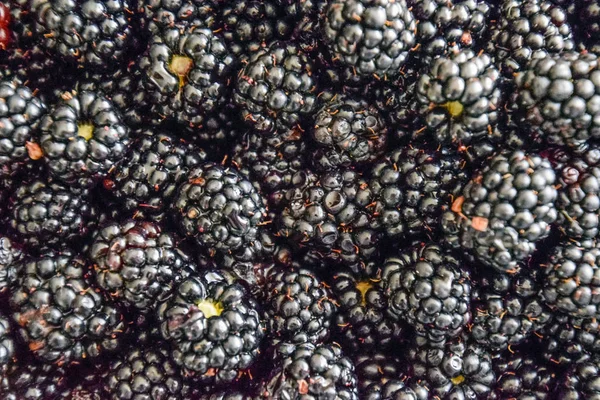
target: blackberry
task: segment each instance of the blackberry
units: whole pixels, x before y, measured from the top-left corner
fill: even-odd
[[[367,400],[385,400],[389,399],[398,400],[418,400],[422,398],[427,398],[426,395],[423,397],[416,393],[411,387],[401,380],[397,379],[391,379],[383,383],[374,383],[368,386],[364,391],[362,399]]]
[[[538,360],[530,356],[515,354],[502,354],[493,358],[493,365],[497,378],[493,392],[487,399],[494,400],[533,399],[544,400],[553,398],[555,394],[555,388],[557,380],[556,372],[544,365],[540,365]]]
[[[576,3],[575,8],[579,16],[580,22],[581,20],[583,33],[590,45],[594,46],[596,42],[600,37],[600,6],[596,0],[583,0]]]
[[[381,278],[376,274],[355,274],[349,271],[342,270],[334,274],[331,280],[331,287],[340,309],[335,315],[334,324],[343,346],[354,354],[376,349],[380,351],[390,350],[402,343],[407,333],[407,327],[388,312],[387,299]]]
[[[600,246],[594,242],[588,246],[582,246],[575,242],[556,245],[551,251],[548,261],[543,265],[545,276],[543,289],[541,293],[544,301],[551,307],[574,317],[587,318],[600,318],[600,299],[597,294],[598,288],[598,278],[600,274]]]
[[[152,34],[158,34],[165,30],[170,28],[185,29],[195,25],[200,25],[207,28],[214,28],[217,21],[217,16],[219,9],[219,1],[209,0],[179,0],[175,1],[165,0],[137,0],[138,11],[141,15],[141,23],[142,27]]]
[[[359,395],[362,397],[368,388],[374,389],[374,385],[378,385],[383,386],[388,380],[402,380],[406,377],[403,368],[402,361],[398,358],[382,352],[367,352],[358,354],[354,359],[355,368],[358,381],[358,387]]]
[[[401,67],[406,61],[410,50],[415,44],[416,23],[412,13],[404,0],[397,1],[383,0],[329,0],[325,11],[324,30],[325,38],[334,59],[339,60],[342,64],[354,69],[357,75],[366,77],[385,76],[393,77],[397,75]]]
[[[0,371],[5,372],[9,368],[12,363],[12,360],[15,354],[16,346],[13,335],[11,324],[9,320],[2,315],[0,315]]]
[[[306,343],[296,347],[291,354],[278,360],[267,378],[260,382],[258,389],[258,399],[281,399],[286,398],[293,399],[305,397],[310,398],[337,399],[358,400],[357,381],[353,364],[350,359],[343,354],[341,348],[334,344],[325,344],[317,345]]]
[[[236,390],[227,390],[223,391],[219,391],[214,393],[200,396],[197,400],[252,400],[253,398],[252,396]]]
[[[8,237],[4,236],[0,236],[0,294],[6,293],[9,288],[13,285],[17,277],[17,268],[25,255],[19,245],[15,243]]]
[[[338,263],[342,262],[351,265],[361,264],[376,256],[378,243],[381,235],[377,228],[374,218],[369,208],[373,201],[373,195],[364,179],[355,171],[349,169],[328,171],[321,175],[316,183],[310,183],[306,186],[294,188],[287,192],[283,210],[277,223],[278,234],[289,240],[291,245],[305,247],[323,259]]]
[[[492,37],[489,43],[489,50],[491,54],[495,54],[497,62],[502,72],[508,76],[525,68],[530,61],[536,59],[542,59],[561,52],[574,50],[575,46],[572,36],[572,30],[567,20],[567,15],[564,9],[552,1],[540,0],[507,0],[501,4],[499,20],[492,30]]]
[[[425,146],[414,145],[396,150],[377,161],[372,168],[369,186],[377,198],[374,212],[388,236],[392,238],[421,238],[425,237],[436,238],[441,235],[441,214],[447,210],[452,198],[458,195],[468,178],[463,159],[446,149],[435,149]]]
[[[443,226],[448,235],[447,240],[472,256],[484,265],[502,272],[511,272],[516,270],[518,262],[526,259],[535,251],[536,243],[548,236],[550,232],[550,226],[557,218],[555,203],[557,196],[555,185],[556,176],[549,162],[537,154],[517,150],[510,152],[503,152],[489,159],[484,167],[478,171],[462,191],[462,195],[454,200],[450,212],[443,217]]]
[[[34,360],[23,359],[20,364],[11,366],[7,372],[3,374],[0,380],[0,396],[6,400],[41,400],[56,399],[66,388],[67,382],[65,369],[60,366],[36,363]]]
[[[565,53],[560,55],[532,60],[524,71],[516,75],[517,92],[518,120],[531,135],[538,137],[553,145],[567,146],[579,152],[586,149],[588,140],[600,137],[598,117],[599,112],[594,105],[600,100],[600,95],[596,94],[600,73],[597,56],[592,54]]]
[[[341,167],[347,167],[370,163],[379,158],[385,149],[388,133],[386,124],[376,107],[363,100],[344,95],[336,96],[332,101],[322,106],[315,115],[315,124],[311,134],[316,147],[312,155],[315,168],[321,170],[329,170]]]
[[[95,2],[33,1],[30,6],[34,19],[34,29],[41,46],[48,50],[53,51],[62,57],[80,65],[101,69],[108,69],[116,63],[121,63],[127,60],[128,53],[134,40],[135,35],[130,24],[128,17],[131,12],[126,2],[122,0],[116,0],[108,2]]]
[[[18,239],[29,248],[38,251],[76,242],[94,230],[98,220],[98,211],[85,194],[78,194],[70,188],[58,182],[46,182],[41,179],[18,186],[11,198],[11,208],[9,222]]]
[[[260,50],[253,54],[238,75],[233,97],[234,101],[241,111],[241,115],[244,121],[256,131],[265,134],[272,136],[277,130],[285,132],[292,130],[313,113],[317,104],[317,84],[316,79],[313,75],[314,67],[309,58],[297,45],[284,42],[275,42],[267,48]]]
[[[417,81],[415,99],[417,103],[417,110],[425,126],[412,135],[417,137],[427,134],[433,137],[435,141],[444,144],[452,144],[458,148],[462,145],[468,145],[479,140],[488,139],[498,144],[503,139],[502,134],[498,131],[499,113],[501,106],[501,91],[499,85],[499,73],[490,56],[485,53],[475,54],[472,50],[466,49],[435,59]]]
[[[587,362],[572,365],[561,377],[556,393],[559,398],[573,400],[594,399],[600,397],[600,391],[598,388],[598,377],[600,374],[600,360],[595,359]]]
[[[203,129],[208,115],[216,112],[227,103],[230,90],[228,82],[236,60],[227,48],[222,37],[206,28],[192,26],[184,29],[169,28],[152,37],[148,49],[138,62],[142,78],[142,85],[153,114],[160,119],[169,118],[192,132]]]
[[[233,149],[233,161],[238,168],[246,173],[253,182],[257,182],[260,186],[263,194],[267,199],[268,205],[273,208],[279,208],[287,190],[302,183],[309,175],[305,170],[308,164],[306,142],[302,140],[300,132],[295,130],[285,135],[281,134],[271,137],[266,137],[258,133],[251,132],[244,136],[242,141]]]
[[[114,169],[104,181],[104,185],[123,206],[126,211],[138,218],[159,221],[164,219],[165,213],[176,194],[178,186],[182,183],[190,169],[195,167],[206,161],[208,154],[202,149],[194,145],[165,134],[159,134],[149,131],[144,131],[141,136],[132,143],[131,149],[122,165],[118,168]]]
[[[20,269],[19,279],[12,293],[11,302],[14,321],[18,324],[20,337],[28,344],[29,348],[39,359],[61,365],[69,365],[90,358],[96,358],[108,351],[115,351],[120,344],[125,328],[122,314],[108,299],[99,294],[91,283],[85,260],[68,252],[52,254],[24,261]]]
[[[265,213],[262,197],[258,193],[252,184],[233,168],[225,168],[217,164],[207,163],[191,170],[182,184],[174,201],[173,207],[181,232],[187,236],[193,238],[199,246],[213,253],[218,251],[224,254],[242,252],[258,238],[258,232]]]
[[[155,308],[157,304],[169,296],[172,289],[187,275],[186,270],[189,262],[186,256],[176,248],[176,242],[172,235],[161,232],[161,228],[152,222],[142,221],[129,221],[122,223],[110,223],[102,228],[96,235],[89,252],[90,258],[93,263],[96,281],[99,287],[108,292],[112,298],[117,299],[130,306],[142,311],[147,311]]]
[[[331,321],[336,311],[336,302],[326,284],[319,279],[311,272],[305,269],[274,269],[267,278],[266,297],[263,303],[265,311],[265,318],[268,331],[271,336],[283,341],[295,343],[308,343],[318,344],[328,339],[330,335]]]
[[[44,159],[52,176],[66,183],[87,186],[104,177],[112,168],[116,167],[125,155],[129,142],[129,129],[124,123],[114,104],[103,96],[89,91],[64,92],[58,101],[50,108],[49,112],[42,121],[40,143],[44,153]]]
[[[257,357],[263,334],[263,328],[255,302],[247,293],[243,286],[237,282],[228,282],[224,276],[215,271],[204,271],[202,277],[192,277],[180,282],[173,295],[159,306],[157,313],[163,338],[171,343],[173,347],[171,354],[173,361],[188,373],[207,383],[222,384],[230,383],[251,366]]]
[[[0,81],[0,176],[6,176],[15,175],[23,164],[30,160],[39,158],[35,151],[40,148],[34,143],[37,138],[37,131],[42,117],[46,110],[45,104],[33,94],[31,90],[24,86],[15,79],[5,79]]]
[[[487,2],[478,0],[456,0],[452,1],[440,0],[426,0],[415,3],[413,11],[417,23],[416,40],[419,51],[423,56],[423,61],[427,62],[439,56],[443,56],[457,47],[464,48],[481,47],[481,41],[488,30],[487,24],[491,13],[491,6]]]
[[[399,257],[388,258],[384,263],[382,278],[388,300],[388,311],[399,318],[404,319],[416,329],[416,333],[427,337],[436,342],[442,342],[446,339],[458,336],[471,319],[470,301],[471,287],[470,275],[449,252],[434,244],[417,244],[399,255]]]

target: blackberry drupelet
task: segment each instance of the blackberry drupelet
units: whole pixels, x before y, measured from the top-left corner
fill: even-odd
[[[544,286],[541,292],[542,299],[552,308],[575,317],[584,318],[600,318],[600,299],[597,294],[600,289],[599,279],[600,275],[600,245],[594,242],[588,245],[580,245],[575,242],[559,244],[551,250],[548,261],[542,265],[545,275]]]
[[[213,393],[199,396],[198,400],[253,400],[252,396],[240,391],[232,390],[223,390],[225,391],[220,391]]]
[[[42,132],[40,142],[44,155],[44,159],[52,176],[68,184],[86,186],[92,185],[98,180],[106,176],[108,172],[119,164],[125,155],[129,142],[129,129],[124,123],[114,103],[101,95],[87,91],[79,92],[64,92],[55,104],[50,108],[49,112],[43,119],[41,125]]]
[[[600,390],[598,387],[598,378],[600,374],[600,361],[596,358],[587,362],[579,363],[572,365],[560,378],[556,393],[559,398],[573,400],[595,399],[600,396]]]
[[[493,358],[493,365],[497,378],[493,392],[488,398],[490,400],[501,400],[528,399],[545,400],[553,398],[557,381],[557,373],[550,367],[544,365],[540,365],[539,360],[527,355],[511,354],[507,354],[501,353]]]
[[[415,144],[392,152],[377,161],[372,168],[369,186],[376,198],[376,204],[374,212],[388,236],[392,238],[422,238],[427,237],[434,239],[441,236],[441,215],[448,210],[452,199],[457,196],[469,178],[462,158],[447,149],[422,146]]]
[[[11,322],[0,313],[0,372],[5,373],[8,368],[12,365],[13,358],[15,354],[16,348],[16,344],[13,335],[11,324]]]
[[[76,243],[95,229],[98,221],[98,211],[85,194],[81,194],[58,182],[47,182],[43,180],[36,180],[17,187],[10,200],[10,216],[8,221],[15,234],[15,239],[27,246],[30,250],[41,251]]]
[[[383,154],[387,142],[388,130],[384,120],[376,107],[359,98],[342,94],[335,96],[330,102],[323,105],[316,113],[314,126],[311,130],[313,141],[316,147],[312,154],[314,168],[320,170],[329,170],[341,167],[359,166],[363,164],[369,164],[377,159]]]
[[[207,28],[191,26],[184,29],[169,28],[153,36],[147,50],[138,62],[141,72],[143,89],[155,117],[163,119],[167,118],[175,121],[192,132],[203,129],[208,115],[218,112],[221,107],[225,106],[230,95],[229,83],[236,60],[227,48],[222,37]]]
[[[0,235],[0,295],[5,294],[12,285],[13,285],[17,278],[17,270],[20,263],[25,255],[19,245],[12,241],[9,237]]]
[[[383,282],[377,273],[367,274],[356,274],[346,270],[341,270],[333,275],[330,281],[331,288],[335,296],[339,309],[334,317],[334,325],[341,344],[352,354],[373,350],[384,351],[393,349],[406,339],[408,328],[388,311],[387,298],[384,291]]]
[[[254,187],[251,182],[245,179],[237,170],[212,163],[207,163],[191,170],[180,188],[172,206],[181,232],[185,235],[194,239],[198,245],[212,253],[217,251],[227,255],[231,253],[242,252],[258,239],[258,231],[265,215],[264,200]]]
[[[555,186],[556,176],[549,162],[537,154],[517,150],[510,152],[503,152],[489,159],[483,168],[477,171],[469,183],[463,188],[461,196],[455,199],[449,212],[443,216],[443,227],[448,236],[444,239],[452,245],[461,247],[463,251],[475,258],[484,265],[505,273],[516,271],[519,262],[528,258],[536,250],[536,243],[548,236],[550,232],[550,225],[558,218],[555,204],[557,193]]]
[[[104,187],[110,191],[127,212],[139,219],[150,219],[159,222],[165,218],[165,212],[169,207],[176,194],[178,186],[183,182],[190,169],[200,165],[208,159],[208,154],[202,149],[194,145],[165,134],[144,130],[137,139],[133,141],[132,146],[123,163],[119,168],[114,169],[104,181]]]
[[[304,247],[322,259],[337,263],[344,263],[348,265],[359,265],[375,257],[378,251],[377,245],[381,237],[370,209],[373,200],[373,196],[366,182],[358,172],[348,169],[324,172],[316,183],[310,183],[306,186],[294,188],[288,191],[284,203],[285,207],[280,214],[277,224],[278,235],[288,239],[292,246]]]
[[[493,62],[492,57],[485,53],[476,54],[468,48],[435,59],[417,81],[415,99],[417,103],[417,110],[424,126],[413,133],[413,137],[428,135],[441,144],[451,144],[457,148],[486,139],[498,144],[503,140],[503,135],[498,130],[501,105],[501,91],[499,85],[499,73]]]
[[[235,380],[249,368],[258,356],[259,348],[263,335],[263,328],[255,301],[247,293],[243,286],[237,282],[230,282],[218,271],[205,271],[202,277],[192,277],[180,282],[172,297],[161,304],[157,312],[163,338],[172,344],[171,357],[175,363],[183,368],[185,372],[206,383],[219,385],[229,383]]]
[[[406,61],[412,48],[415,44],[416,22],[410,9],[404,0],[329,0],[325,12],[325,18],[323,24],[324,35],[334,60],[338,60],[344,65],[353,69],[355,74],[365,77],[395,77],[399,72],[400,68]]]
[[[530,61],[536,59],[542,59],[548,56],[576,49],[572,35],[572,30],[567,20],[567,14],[561,6],[555,5],[556,1],[536,0],[507,0],[501,4],[499,20],[492,29],[492,35],[488,49],[491,54],[495,54],[498,66],[504,74],[508,76],[525,68]]]
[[[471,319],[470,295],[471,291],[471,279],[469,273],[449,251],[442,249],[437,244],[415,244],[397,257],[388,258],[385,262],[382,273],[382,279],[388,301],[388,311],[397,317],[405,320],[415,328],[417,335],[425,336],[434,342],[442,342],[450,338],[458,336]]]
[[[20,364],[11,366],[7,372],[3,374],[0,380],[0,396],[5,400],[41,400],[56,399],[65,390],[67,385],[66,372],[63,367],[54,365],[42,364],[30,359],[22,359]]]
[[[135,40],[135,33],[132,28],[129,19],[131,13],[125,0],[76,2],[60,1],[35,1],[31,2],[30,11],[33,15],[35,34],[41,46],[50,51],[54,51],[60,56],[82,66],[100,69],[110,69],[116,64],[125,63],[128,59],[130,49]]]
[[[552,145],[567,146],[578,152],[586,151],[588,140],[600,138],[600,112],[596,106],[600,99],[598,92],[600,75],[597,56],[590,53],[569,53],[535,59],[530,62],[524,71],[516,75],[515,80],[517,87],[517,119],[529,133]]]
[[[65,251],[59,254],[51,254],[24,261],[19,274],[19,279],[12,293],[11,302],[14,320],[19,326],[19,334],[37,358],[60,365],[69,365],[78,363],[85,359],[93,359],[118,348],[125,329],[125,322],[121,313],[109,300],[98,293],[92,284],[84,259]]]
[[[330,335],[331,321],[337,310],[336,302],[328,286],[307,269],[297,269],[275,269],[267,275],[266,294],[263,302],[267,331],[271,338],[293,343],[307,343],[317,344],[327,340]]]
[[[385,400],[389,399],[398,400],[420,400],[427,397],[420,396],[421,393],[417,394],[406,382],[398,379],[391,379],[382,384],[378,383],[374,383],[367,387],[363,392],[362,398],[365,400]],[[423,389],[426,394],[426,390],[423,387]]]
[[[239,73],[237,79],[233,97],[234,101],[241,111],[241,115],[244,121],[256,131],[271,136],[278,131],[288,132],[301,124],[310,124],[307,120],[316,108],[318,91],[316,77],[313,76],[314,68],[310,59],[296,44],[283,42],[275,42],[267,48],[257,51],[249,60]]]
[[[352,361],[342,353],[341,348],[335,344],[322,344],[317,346],[307,343],[298,346],[287,356],[283,357],[277,361],[267,378],[260,382],[258,388],[258,399],[283,399],[312,398],[358,400],[357,385],[357,379]]]
[[[187,276],[189,261],[185,255],[176,248],[177,244],[173,235],[162,231],[157,224],[146,221],[127,221],[122,223],[110,223],[105,226],[97,233],[89,251],[89,256],[95,271],[95,278],[98,286],[110,294],[111,298],[118,300],[140,311],[147,312],[156,308],[157,304],[167,298],[178,282]]]
[[[45,104],[35,96],[33,92],[14,78],[0,80],[0,176],[8,176],[16,174],[22,165],[32,159],[37,159],[36,150],[37,131],[42,117],[46,110]]]

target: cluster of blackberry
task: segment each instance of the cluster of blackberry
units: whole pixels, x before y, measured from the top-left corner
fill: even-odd
[[[0,0],[0,398],[11,400],[430,400],[600,399],[600,0],[112,0],[108,1]]]

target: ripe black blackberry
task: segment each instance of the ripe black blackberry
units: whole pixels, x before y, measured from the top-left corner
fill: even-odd
[[[125,324],[122,313],[109,300],[98,293],[90,278],[84,259],[65,251],[59,254],[50,254],[24,261],[19,272],[19,279],[12,292],[11,303],[13,318],[19,328],[19,334],[37,358],[60,365],[69,365],[80,362],[85,359],[93,359],[118,348],[125,330]]]
[[[12,365],[7,372],[3,373],[0,379],[0,396],[6,400],[39,400],[58,399],[67,387],[66,371],[63,367],[55,365],[43,364],[28,358],[23,358],[20,363]]]
[[[510,346],[522,344],[552,321],[553,313],[539,297],[539,291],[542,286],[542,271],[536,269],[523,266],[518,274],[508,275],[493,271],[478,277],[471,296],[472,302],[473,318],[469,327],[470,338],[479,344],[494,352],[505,350]]]
[[[217,251],[226,254],[242,252],[252,244],[258,237],[258,231],[265,215],[264,200],[250,181],[246,180],[237,170],[212,163],[206,163],[191,170],[182,184],[172,205],[178,224],[179,228],[183,234],[194,239],[200,247],[212,253]]]
[[[35,1],[31,3],[29,11],[33,14],[35,32],[39,45],[50,51],[54,51],[60,56],[82,66],[100,69],[108,69],[127,60],[129,56],[129,52],[135,40],[135,35],[130,24],[129,17],[132,13],[126,1],[121,0],[106,2],[61,2]]]
[[[471,291],[471,280],[469,272],[449,252],[434,244],[417,244],[396,257],[388,258],[385,262],[382,273],[382,278],[388,300],[388,311],[399,318],[404,319],[415,328],[417,335],[427,336],[432,342],[442,342],[450,338],[458,336],[471,319],[470,295]]]
[[[172,297],[161,304],[157,311],[162,335],[172,346],[171,356],[174,362],[200,381],[218,385],[231,383],[250,367],[257,357],[263,334],[263,328],[256,303],[239,282],[230,282],[218,271],[204,271],[202,277],[191,277],[181,282],[177,287]]]
[[[101,95],[87,91],[79,92],[64,92],[52,107],[42,121],[40,142],[50,174],[55,178],[68,184],[80,186],[89,186],[105,176],[113,168],[119,164],[125,155],[129,142],[129,129],[124,123],[114,103]]]
[[[502,272],[515,271],[519,262],[528,258],[535,251],[536,243],[549,236],[551,224],[558,218],[555,203],[557,196],[555,185],[556,177],[549,161],[536,154],[518,150],[510,152],[503,152],[489,159],[481,170],[477,171],[471,180],[462,190],[462,195],[454,200],[451,210],[443,216],[443,227],[447,235],[445,240],[453,246],[457,246],[486,266]]]
[[[220,7],[219,0],[178,0],[174,1],[168,0],[137,0],[137,10],[140,15],[141,21],[139,21],[142,29],[147,31],[152,34],[158,34],[165,30],[170,28],[185,29],[195,25],[200,25],[207,28],[216,28],[217,16]]]
[[[113,170],[104,181],[104,187],[112,193],[125,210],[136,218],[160,221],[165,218],[165,213],[176,194],[178,187],[186,177],[189,170],[206,161],[208,154],[202,149],[192,144],[162,133],[157,134],[149,130],[145,130],[133,142],[130,150],[121,166]]]
[[[590,53],[581,54],[569,52],[559,55],[533,59],[522,72],[516,75],[517,93],[518,120],[529,133],[552,145],[567,146],[578,152],[585,151],[589,140],[600,137],[599,120],[600,112],[595,105],[600,99],[598,77],[600,73],[597,56]]]
[[[385,400],[389,399],[400,400],[420,400],[427,397],[427,392],[425,388],[422,388],[422,392],[416,393],[410,386],[410,385],[403,381],[398,379],[391,379],[383,383],[373,383],[363,391],[362,399],[367,400]]]
[[[551,251],[548,261],[543,264],[545,276],[543,289],[541,293],[543,300],[552,308],[577,318],[600,318],[600,299],[597,295],[599,288],[598,276],[600,275],[600,245],[594,242],[582,246],[576,242],[568,242],[554,247]]]
[[[419,53],[424,62],[428,62],[438,56],[443,56],[456,47],[462,48],[483,47],[481,41],[488,30],[488,23],[491,12],[491,6],[487,2],[479,0],[460,0],[456,1],[436,0],[426,0],[415,3],[413,10],[414,15],[417,22],[416,39]]]
[[[430,136],[437,142],[444,144],[451,144],[457,148],[485,139],[498,144],[504,139],[498,129],[501,104],[501,91],[499,85],[499,73],[490,56],[485,53],[476,54],[471,49],[463,49],[435,59],[417,81],[415,99],[417,103],[417,110],[424,126],[413,133],[413,137]]]
[[[503,353],[494,356],[492,361],[497,380],[495,383],[493,391],[488,398],[490,400],[503,400],[526,399],[547,400],[554,398],[557,379],[557,372],[553,370],[551,366],[541,365],[539,361],[534,357],[527,355]]]
[[[579,363],[572,365],[568,370],[564,372],[560,379],[556,392],[557,398],[573,400],[595,399],[600,396],[600,390],[598,387],[598,377],[600,374],[600,360],[596,358],[587,362]]]
[[[367,389],[373,390],[375,385],[383,386],[388,380],[403,380],[407,378],[406,373],[407,369],[404,362],[397,357],[386,352],[368,352],[358,353],[354,358],[355,369],[358,381],[358,389],[359,395],[363,398]]]
[[[303,397],[354,400],[358,400],[357,379],[354,366],[351,360],[343,354],[341,348],[335,344],[325,344],[317,345],[306,343],[294,348],[290,354],[277,360],[269,375],[258,384],[258,399],[294,399]]]
[[[387,142],[388,130],[385,122],[378,110],[375,106],[357,97],[342,94],[335,97],[329,102],[325,104],[316,112],[314,126],[311,130],[311,135],[316,147],[312,154],[312,163],[317,170],[329,170],[341,167],[359,166],[373,162],[383,154]]]
[[[31,159],[40,158],[35,153],[36,147],[34,143],[37,139],[37,131],[42,117],[46,110],[45,104],[35,96],[33,92],[14,78],[0,80],[0,176],[8,176],[16,174],[22,165]]]
[[[492,38],[489,43],[489,52],[496,55],[496,59],[500,69],[508,76],[515,72],[521,71],[531,60],[542,59],[547,56],[576,49],[572,36],[572,30],[567,20],[567,14],[561,6],[556,5],[556,1],[536,0],[511,0],[502,2],[499,20],[492,29]]]
[[[333,275],[330,281],[331,289],[335,296],[339,309],[334,318],[334,324],[341,343],[351,354],[373,350],[384,351],[393,349],[406,339],[408,328],[394,316],[387,312],[388,306],[382,279],[376,274],[357,274],[345,270],[341,270]]]
[[[222,391],[218,391],[214,393],[201,395],[197,400],[252,400],[253,398],[252,396],[246,393],[240,391],[234,390],[224,390]]]
[[[383,0],[329,0],[325,12],[325,19],[323,23],[324,34],[333,58],[342,64],[354,69],[356,75],[367,77],[385,76],[394,77],[399,73],[400,68],[406,61],[410,50],[415,44],[416,23],[412,13],[404,0],[397,1]]]
[[[264,134],[273,135],[276,130],[287,132],[302,124],[308,124],[307,118],[312,114],[316,107],[318,94],[316,77],[313,76],[314,70],[313,64],[307,55],[295,44],[283,42],[274,42],[267,48],[258,51],[252,55],[247,63],[238,74],[233,99],[240,110],[243,120],[256,131]]]
[[[270,272],[267,278],[266,295],[263,304],[267,329],[268,334],[273,338],[287,342],[296,343],[307,343],[318,344],[328,339],[330,335],[331,321],[336,312],[336,303],[327,285],[318,278],[308,269],[276,269]]]
[[[127,221],[123,223],[110,223],[99,230],[89,251],[89,255],[95,271],[95,278],[99,287],[109,293],[111,297],[137,309],[146,312],[154,309],[158,303],[167,298],[178,282],[186,276],[189,262],[184,254],[178,250],[176,240],[171,234],[162,232],[160,227],[152,222],[144,221]]]
[[[20,246],[14,242],[8,237],[4,236],[0,236],[0,295],[5,294],[12,285],[13,285],[17,278],[17,269],[24,256],[25,256]]]
[[[152,37],[148,48],[138,62],[142,77],[142,85],[153,114],[157,118],[173,120],[191,131],[201,130],[205,124],[207,115],[218,112],[221,107],[225,106],[230,96],[229,82],[236,60],[227,48],[222,37],[207,28],[192,26],[184,29],[170,28],[160,32]]]
[[[447,149],[421,146],[415,144],[392,152],[377,161],[372,168],[369,186],[376,197],[374,212],[388,236],[392,238],[438,238],[441,233],[441,214],[448,209],[451,199],[458,195],[468,178],[463,159]]]
[[[16,348],[16,344],[13,335],[11,324],[11,322],[2,315],[0,313],[0,372],[4,373],[10,366],[13,362],[13,358],[15,354]]]
[[[17,187],[10,200],[10,216],[8,221],[15,234],[15,239],[27,246],[30,250],[41,251],[75,243],[93,231],[98,221],[98,211],[85,194],[81,194],[58,182],[47,182],[43,180],[36,180]]]
[[[316,183],[310,183],[306,186],[294,188],[287,192],[284,207],[277,222],[278,234],[289,240],[290,245],[304,247],[316,254],[321,258],[336,263],[344,263],[348,265],[359,265],[376,256],[378,250],[377,245],[381,235],[376,226],[375,219],[369,208],[373,201],[373,196],[366,182],[359,173],[349,169],[327,171],[322,174]]]

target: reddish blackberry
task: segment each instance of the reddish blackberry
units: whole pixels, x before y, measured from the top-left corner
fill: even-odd
[[[258,389],[258,399],[294,399],[303,397],[312,398],[358,400],[357,385],[357,380],[354,369],[354,365],[348,357],[344,356],[340,347],[334,344],[322,344],[317,346],[307,343],[298,346],[288,355],[278,360],[267,378],[260,382]]]
[[[316,183],[311,183],[306,186],[292,189],[287,192],[284,207],[277,222],[278,233],[289,240],[291,245],[304,247],[317,254],[323,259],[354,265],[363,263],[377,255],[377,244],[381,236],[376,228],[375,220],[369,208],[373,201],[373,196],[365,180],[355,171],[347,169],[329,171],[320,176]]]
[[[600,360],[596,359],[572,365],[561,377],[556,393],[558,397],[556,398],[574,400],[595,399],[600,396],[600,390],[598,386],[598,378],[600,374]]]
[[[530,399],[545,400],[553,398],[557,381],[556,372],[547,366],[541,365],[538,360],[530,356],[517,354],[507,354],[501,353],[493,358],[493,365],[497,378],[494,389],[488,398],[490,400],[499,400]]]
[[[588,140],[600,137],[599,120],[600,110],[594,105],[600,100],[600,96],[597,92],[600,85],[598,78],[600,74],[597,56],[590,53],[581,54],[573,53],[565,53],[560,55],[535,59],[530,62],[525,70],[516,76],[517,92],[518,120],[529,133],[544,140],[549,144],[566,145],[577,151],[586,150]]]
[[[441,214],[448,209],[452,198],[458,195],[468,178],[464,165],[464,160],[446,149],[435,149],[425,146],[411,146],[393,151],[375,163],[372,169],[369,186],[376,197],[376,203],[374,212],[388,236],[394,238],[421,238],[426,237],[435,238],[441,236]]]
[[[28,345],[30,350],[40,359],[62,365],[77,363],[85,359],[98,357],[108,351],[116,350],[122,338],[125,327],[122,313],[111,304],[109,300],[98,293],[92,284],[84,260],[67,252],[59,254],[51,254],[25,261],[21,267],[20,276],[11,298],[13,318],[19,327],[19,334]]]
[[[113,102],[93,92],[83,91],[81,92],[64,92],[58,102],[53,105],[42,121],[40,143],[44,153],[44,159],[53,177],[66,183],[87,186],[102,178],[124,158],[129,142],[129,130],[123,121]]]
[[[373,162],[381,156],[386,147],[388,131],[385,122],[376,107],[361,99],[345,95],[334,96],[332,101],[322,106],[315,115],[315,124],[312,130],[312,137],[316,147],[312,155],[315,168],[321,170],[329,170],[341,167],[348,167]]]
[[[124,209],[136,218],[160,221],[164,219],[165,213],[176,194],[178,186],[183,182],[189,170],[205,162],[208,156],[204,150],[194,145],[165,134],[158,134],[145,130],[132,144],[131,149],[122,165],[118,168],[114,169],[104,181],[104,185],[122,205]]]
[[[264,134],[273,134],[276,130],[288,132],[300,124],[302,119],[311,115],[316,107],[318,94],[315,77],[313,77],[314,68],[309,58],[297,45],[283,42],[275,42],[267,48],[257,51],[238,74],[233,99],[240,109],[243,120],[255,130]]]
[[[501,272],[510,272],[516,270],[518,262],[526,259],[534,252],[537,242],[547,237],[550,232],[550,226],[557,218],[555,204],[557,193],[555,186],[555,174],[549,162],[537,154],[518,151],[504,152],[489,159],[481,170],[477,171],[472,179],[462,190],[462,195],[454,200],[450,212],[444,216],[443,226],[447,235],[446,240],[474,257],[480,262]]]
[[[274,269],[267,278],[266,295],[263,304],[265,311],[265,317],[268,333],[273,337],[283,341],[295,343],[303,343],[307,342],[315,344],[323,342],[329,338],[332,318],[336,312],[336,302],[326,284],[319,279],[311,272],[305,269]]]
[[[157,312],[163,338],[171,343],[173,347],[171,354],[173,361],[187,372],[206,383],[223,384],[232,382],[251,366],[258,354],[263,334],[263,328],[255,302],[247,293],[243,286],[237,282],[228,282],[224,276],[215,271],[204,271],[202,277],[186,279],[178,285],[172,297],[161,304]]]
[[[404,0],[397,1],[383,0],[329,0],[325,11],[324,30],[325,38],[334,59],[339,60],[342,64],[354,69],[357,75],[367,77],[397,76],[401,66],[405,63],[411,49],[415,44],[416,23],[408,6]]]
[[[341,271],[334,274],[330,284],[340,309],[334,316],[334,325],[341,340],[342,345],[353,354],[376,349],[380,351],[390,350],[406,339],[407,327],[388,312],[388,306],[382,279],[376,274],[355,274],[349,271]]]
[[[207,163],[190,170],[185,182],[180,187],[174,202],[173,207],[181,232],[187,236],[194,238],[198,245],[212,253],[218,251],[224,254],[242,252],[258,238],[258,231],[263,220],[265,212],[263,200],[250,181],[246,180],[239,172],[232,168],[225,168],[217,164]]]
[[[230,88],[228,83],[235,61],[235,59],[227,48],[222,37],[207,28],[193,26],[183,29],[169,28],[153,36],[147,50],[138,62],[142,78],[142,84],[147,100],[151,105],[152,112],[157,118],[173,120],[192,131],[202,130],[208,115],[215,113],[228,102]]]
[[[388,300],[388,311],[399,318],[405,319],[409,323],[414,326],[418,335],[426,336],[437,343],[452,337],[456,337],[470,321],[471,317],[470,303],[471,285],[470,275],[449,252],[434,244],[418,244],[399,255],[399,257],[388,258],[383,266],[382,278]]]
[[[46,111],[45,104],[36,97],[31,90],[21,84],[15,79],[0,80],[0,176],[14,175],[18,171],[20,166],[31,158],[38,159],[37,148],[33,142],[37,139],[36,135],[42,116]]]
[[[112,298],[117,299],[130,306],[142,311],[148,311],[155,308],[157,304],[167,298],[177,282],[185,277],[188,261],[186,256],[176,248],[176,242],[172,235],[162,232],[159,226],[151,222],[143,221],[129,221],[122,223],[110,223],[102,228],[95,236],[94,242],[90,248],[89,255],[94,267],[96,281],[99,287],[108,292]]]
[[[0,379],[0,397],[6,400],[46,400],[59,398],[59,396],[66,388],[67,382],[65,369],[60,366],[43,364],[30,359],[22,359],[21,362],[10,367],[6,373],[3,373]]]
[[[492,38],[489,44],[489,50],[491,54],[495,54],[499,67],[507,76],[526,67],[529,61],[536,59],[542,59],[549,55],[557,54],[566,51],[574,50],[575,46],[572,37],[572,30],[567,21],[567,15],[564,9],[559,6],[555,5],[556,1],[536,0],[507,0],[502,3],[500,10],[500,17],[498,23],[492,28]]]
[[[16,238],[29,248],[38,251],[74,243],[93,231],[98,221],[98,211],[85,195],[79,194],[58,182],[46,182],[42,180],[36,180],[19,186],[11,197],[9,224],[16,234]]]

